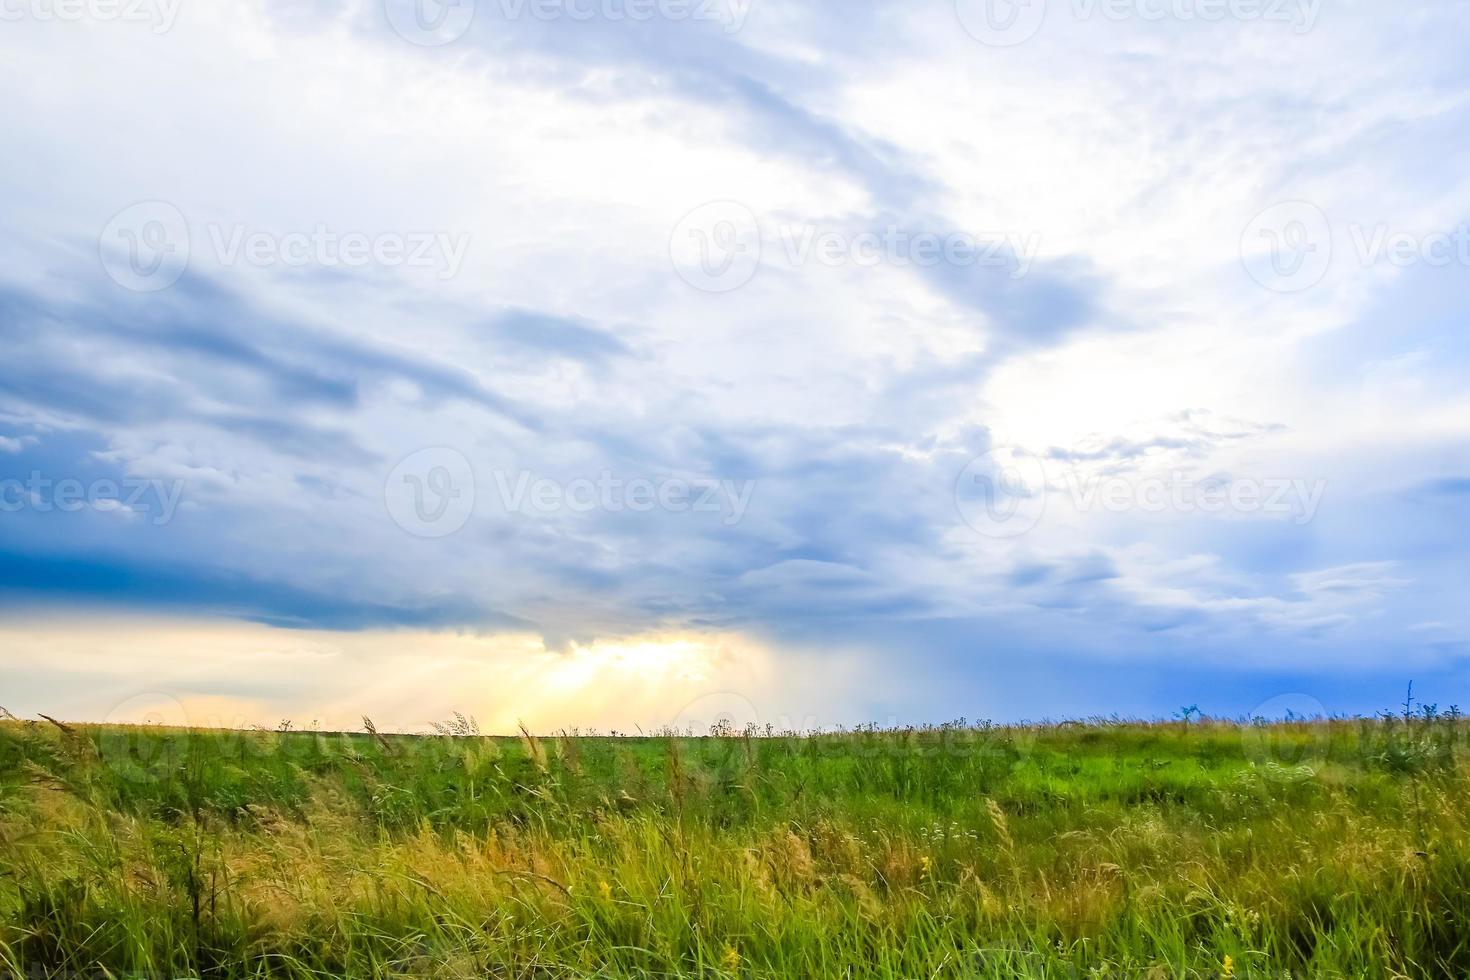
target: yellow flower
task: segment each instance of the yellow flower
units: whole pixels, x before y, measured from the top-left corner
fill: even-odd
[[[599,883],[599,889],[601,896],[605,899],[610,899],[612,895],[612,889],[610,885],[607,881],[604,880]]]
[[[1234,977],[1234,965],[1233,958],[1228,954],[1224,956],[1222,965],[1221,976],[1227,978]]]
[[[724,965],[728,970],[733,971],[739,968],[741,961],[741,957],[738,951],[733,945],[727,944],[724,950],[722,959]]]
[[[932,861],[929,855],[922,855],[920,858],[923,874],[928,875],[932,869]]]

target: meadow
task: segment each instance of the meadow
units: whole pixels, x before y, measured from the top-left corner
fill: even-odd
[[[484,736],[463,716],[424,736],[346,733],[100,727],[40,719],[0,721],[0,976],[187,977],[1391,977],[1470,976],[1470,846],[1464,725],[1458,714],[1408,704],[1402,713],[1367,719],[1094,721],[1005,727],[961,722],[927,728],[795,734],[756,729],[642,737]]]

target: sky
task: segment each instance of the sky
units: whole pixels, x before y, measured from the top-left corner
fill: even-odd
[[[85,720],[348,726],[418,730],[458,709],[490,729],[648,730],[728,719],[789,727],[1170,714],[1187,704],[1220,716],[1370,712],[1396,704],[1410,679],[1426,701],[1470,701],[1470,384],[1470,185],[1464,0],[977,0],[827,4],[795,0],[0,0],[0,675],[0,706]]]

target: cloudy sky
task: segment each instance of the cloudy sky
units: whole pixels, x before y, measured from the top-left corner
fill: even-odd
[[[1406,681],[1441,704],[1465,699],[1470,563],[1470,173],[1464,165],[1470,110],[1462,0],[1071,0],[821,3],[756,0],[4,0],[0,5],[0,338],[0,705],[80,718],[351,724],[364,712],[406,729],[463,709],[490,726],[647,727],[724,715],[796,725],[1081,715],[1373,710],[1396,702]]]

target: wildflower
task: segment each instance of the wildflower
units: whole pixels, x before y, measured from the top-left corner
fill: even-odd
[[[923,875],[930,875],[932,868],[932,861],[929,855],[923,855],[919,857],[922,868]]]
[[[734,971],[739,968],[741,961],[741,957],[739,952],[733,945],[727,944],[724,949],[722,960],[723,964],[727,970]]]
[[[610,885],[607,881],[604,880],[599,882],[599,891],[603,899],[610,899],[612,896],[612,889]]]
[[[1224,956],[1221,972],[1221,976],[1227,978],[1234,977],[1234,965],[1233,958],[1228,954]]]

